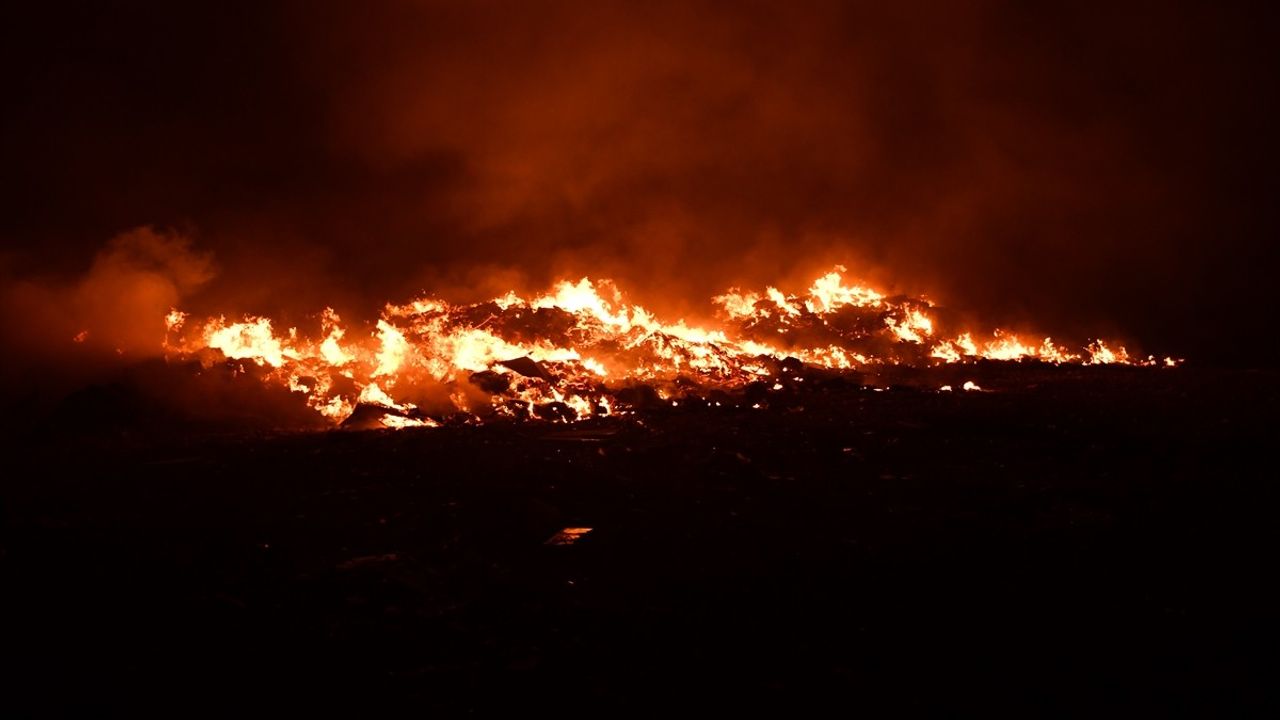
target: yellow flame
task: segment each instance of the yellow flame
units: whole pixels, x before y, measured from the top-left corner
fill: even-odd
[[[250,316],[236,323],[219,316],[194,323],[178,308],[166,314],[166,351],[176,355],[251,361],[263,369],[257,374],[307,396],[307,404],[335,423],[347,418],[361,402],[401,412],[388,415],[382,424],[392,427],[437,425],[404,396],[423,383],[445,383],[439,400],[455,412],[508,416],[537,415],[540,406],[559,402],[565,409],[545,416],[562,420],[618,413],[609,390],[634,382],[653,383],[664,400],[677,404],[683,397],[675,382],[681,378],[732,389],[760,379],[780,391],[776,363],[791,356],[810,366],[839,370],[889,363],[963,363],[981,359],[1059,363],[1177,365],[1174,358],[1134,360],[1123,347],[1097,340],[1076,354],[1046,338],[1034,342],[997,329],[985,339],[939,323],[929,303],[921,300],[892,300],[878,290],[845,281],[842,266],[820,276],[799,297],[770,286],[760,293],[732,289],[712,299],[721,309],[722,327],[699,327],[682,321],[664,322],[643,307],[627,304],[613,283],[585,278],[555,283],[548,292],[526,298],[512,291],[486,304],[457,306],[435,298],[420,298],[401,305],[387,304],[372,331],[350,335],[338,314],[328,307],[320,314],[320,334],[309,340],[295,328],[278,334],[269,318]],[[502,385],[491,390],[469,385],[474,374],[489,371]],[[537,373],[510,370],[505,364],[524,358],[542,366]],[[962,388],[980,390],[971,380]]]

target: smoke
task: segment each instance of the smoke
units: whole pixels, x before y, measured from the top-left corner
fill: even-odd
[[[976,0],[954,3],[764,2],[444,2],[389,0],[376,3],[131,3],[74,14],[33,9],[9,27],[3,66],[16,71],[0,139],[13,174],[2,189],[14,209],[0,218],[0,234],[12,241],[11,276],[26,277],[82,267],[104,237],[137,225],[194,227],[223,270],[214,281],[180,284],[167,265],[101,260],[103,277],[130,276],[126,289],[103,280],[100,290],[68,290],[80,300],[55,304],[47,346],[87,322],[100,349],[139,352],[151,329],[112,322],[111,312],[150,311],[176,294],[197,311],[301,314],[332,305],[347,317],[370,317],[381,304],[426,290],[469,300],[566,276],[612,276],[637,301],[665,313],[695,315],[725,286],[798,283],[837,262],[889,291],[924,295],[993,325],[1033,326],[1056,336],[1119,335],[1153,352],[1221,359],[1259,327],[1276,226],[1266,181],[1273,166],[1274,47],[1254,9],[1109,2],[1043,6]]]
[[[167,312],[214,277],[212,257],[194,250],[188,237],[143,226],[114,237],[97,253],[87,271],[75,279],[18,279],[4,283],[0,306],[3,316],[3,346],[9,349],[4,386],[11,391],[23,390],[30,394],[52,396],[66,390],[69,384],[79,383],[121,365],[161,355],[165,333],[164,318]]]

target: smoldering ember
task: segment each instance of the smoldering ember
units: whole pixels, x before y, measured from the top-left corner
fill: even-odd
[[[1260,715],[1277,706],[1265,629],[1276,621],[1270,578],[1278,346],[1272,327],[1275,25],[1262,9],[1101,3],[1019,8],[1004,3],[716,2],[361,3],[157,3],[17,9],[3,37],[5,189],[0,225],[0,387],[6,467],[0,489],[6,705],[15,715],[353,713],[686,715],[738,713]]]

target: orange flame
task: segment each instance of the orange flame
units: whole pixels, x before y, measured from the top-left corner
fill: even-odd
[[[166,348],[172,357],[199,357],[204,363],[246,361],[259,368],[262,378],[306,395],[309,406],[336,423],[348,417],[360,403],[388,410],[381,423],[389,428],[438,425],[420,406],[427,399],[452,414],[546,417],[563,421],[618,413],[614,392],[640,382],[656,387],[661,398],[674,398],[682,381],[733,389],[773,375],[769,365],[791,357],[820,368],[843,369],[889,364],[943,364],[986,360],[1158,365],[1156,358],[1134,359],[1124,347],[1097,340],[1075,353],[1046,337],[1035,343],[998,329],[982,341],[971,332],[947,333],[930,303],[917,299],[892,299],[869,287],[845,283],[841,266],[817,278],[802,295],[790,295],[770,286],[762,293],[731,289],[711,300],[720,309],[720,328],[693,327],[682,320],[663,322],[643,307],[628,304],[611,281],[560,281],[544,294],[526,298],[512,292],[485,303],[458,305],[427,297],[401,305],[387,305],[371,331],[353,336],[331,308],[320,313],[321,333],[313,340],[290,328],[281,333],[269,318],[249,316],[236,323],[219,316],[194,323],[177,308],[168,314]],[[1162,364],[1173,367],[1181,362],[1167,357]]]

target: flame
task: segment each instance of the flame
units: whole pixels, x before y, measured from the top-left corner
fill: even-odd
[[[810,300],[805,303],[810,312],[817,313],[831,312],[847,305],[858,307],[879,307],[884,299],[882,294],[868,288],[857,285],[844,286],[842,273],[847,271],[846,267],[838,265],[830,272],[816,279],[809,289]]]
[[[180,329],[189,315],[173,307],[165,317],[165,323],[168,331],[176,331]]]
[[[896,318],[892,316],[886,317],[885,323],[902,342],[921,343],[933,333],[933,324],[930,318],[918,309],[909,309],[902,318]]]
[[[248,359],[260,365],[267,365],[278,368],[284,365],[287,359],[295,359],[299,356],[295,350],[286,347],[282,339],[275,336],[270,319],[258,317],[246,318],[245,322],[227,324],[224,318],[220,317],[206,325],[203,335],[206,347],[221,351],[225,357],[233,359]]]
[[[544,294],[523,297],[513,291],[487,302],[459,306],[430,296],[385,307],[371,329],[356,332],[330,307],[319,313],[319,332],[309,335],[291,327],[281,333],[269,318],[250,315],[235,323],[221,316],[195,321],[177,308],[167,314],[165,348],[169,357],[196,358],[207,365],[219,362],[251,362],[260,378],[302,394],[315,411],[339,424],[363,404],[384,409],[384,427],[436,426],[445,418],[532,417],[561,422],[626,412],[627,403],[619,404],[622,391],[637,384],[650,385],[664,401],[676,407],[691,385],[733,390],[761,380],[775,391],[784,389],[778,363],[793,358],[808,366],[839,370],[889,364],[951,364],[984,360],[1177,366],[1179,359],[1134,358],[1123,346],[1097,339],[1076,353],[1046,337],[1036,342],[998,329],[981,339],[972,330],[948,328],[931,303],[919,298],[898,299],[844,279],[845,267],[837,266],[797,295],[767,286],[762,293],[732,288],[711,300],[719,309],[719,327],[698,327],[684,321],[664,322],[643,307],[628,304],[612,281],[558,281]],[[980,390],[971,380],[962,389]]]

